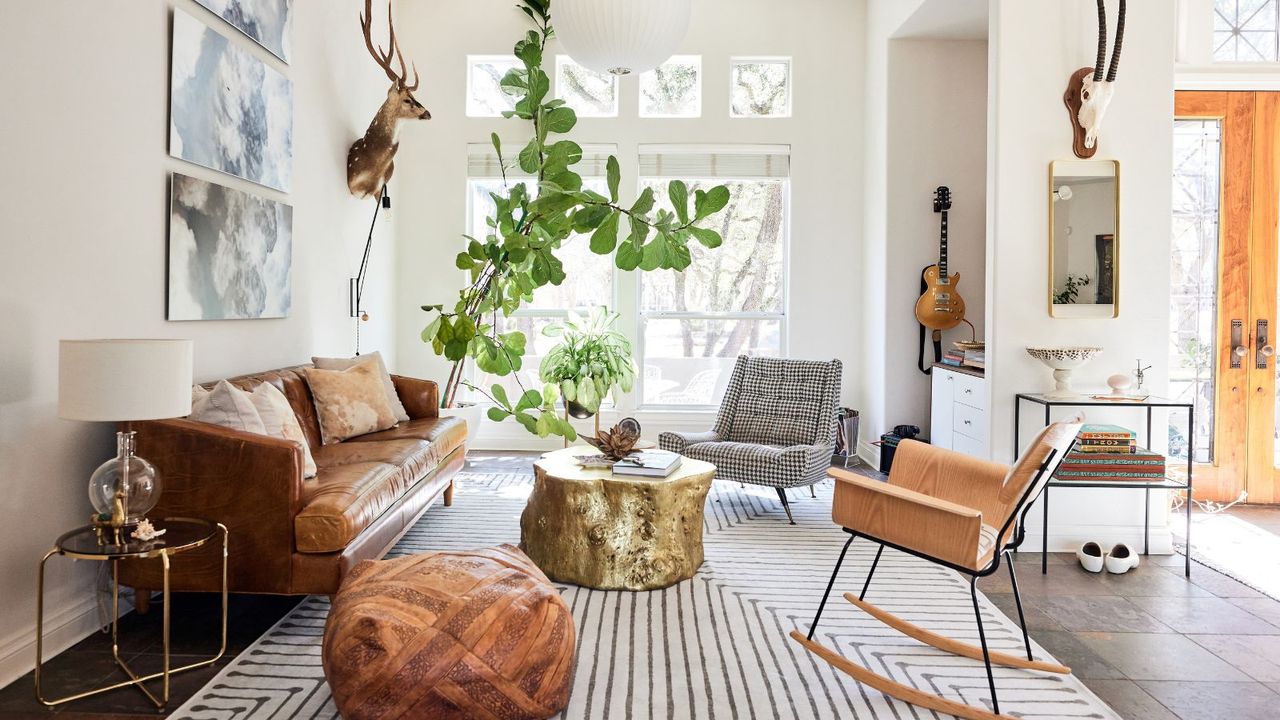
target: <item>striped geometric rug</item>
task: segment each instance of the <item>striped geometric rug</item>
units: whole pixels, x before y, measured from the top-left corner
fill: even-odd
[[[846,535],[830,522],[832,483],[819,484],[817,500],[798,490],[790,495],[798,526],[790,526],[773,490],[716,482],[708,499],[705,532],[706,562],[695,578],[664,590],[638,593],[594,590],[567,585],[559,587],[575,618],[579,640],[576,676],[566,719],[589,719],[868,718],[900,720],[941,717],[934,713],[894,700],[853,681],[803,650],[786,636],[794,628],[807,629]],[[320,648],[328,601],[311,596],[174,713],[172,717],[195,719],[338,718],[321,671]],[[899,635],[833,595],[818,632],[821,641],[858,663],[907,684],[970,704],[988,706],[987,681],[983,664],[939,651]],[[519,540],[519,517],[531,486],[532,475],[463,473],[451,508],[435,507],[395,546],[392,556],[433,550],[466,549]],[[912,622],[974,644],[979,642],[967,583],[956,573],[887,549],[867,599]],[[1004,713],[1039,719],[1082,718],[1116,719],[1116,715],[1075,678],[997,667],[996,680]],[[980,596],[989,643],[995,649],[1020,653],[1021,634],[1017,624]],[[858,590],[875,549],[865,541],[853,544],[836,590]],[[1037,658],[1050,657],[1037,645]]]

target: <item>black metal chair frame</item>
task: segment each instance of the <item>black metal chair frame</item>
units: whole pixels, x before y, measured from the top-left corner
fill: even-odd
[[[850,535],[842,550],[806,637],[811,642],[849,549],[855,539],[862,537],[880,544],[858,598],[861,602],[866,596],[876,569],[886,546],[948,568],[969,576],[970,590],[991,697],[992,709],[997,716],[1000,712],[991,658],[977,596],[977,579],[997,573],[1002,556],[1016,551],[1025,539],[1025,519],[1035,501],[1031,493],[1044,492],[1041,480],[1056,469],[1057,450],[1052,450],[1046,457],[1019,502],[1004,523],[996,537],[997,541],[1009,531],[1010,524],[1014,524],[1014,536],[1004,548],[995,553],[986,567],[975,570],[845,527],[844,531]],[[1006,559],[1019,619],[1027,661],[1034,661],[1012,557]]]

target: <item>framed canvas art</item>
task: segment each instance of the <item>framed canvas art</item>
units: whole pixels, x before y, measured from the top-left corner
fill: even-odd
[[[217,15],[283,61],[289,62],[291,46],[292,0],[197,0],[195,1]]]
[[[292,207],[274,201],[194,177],[173,173],[171,177],[171,208],[168,247],[168,320],[211,320],[281,318],[289,316],[291,304]]]
[[[183,11],[175,10],[173,25],[170,125],[170,154],[175,157],[255,182],[285,192],[290,192],[292,175],[292,86],[288,79],[246,50]]]

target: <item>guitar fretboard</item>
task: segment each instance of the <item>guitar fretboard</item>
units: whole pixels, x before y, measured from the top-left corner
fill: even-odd
[[[941,217],[940,244],[940,250],[938,266],[940,279],[945,281],[948,277],[948,210],[941,210]]]

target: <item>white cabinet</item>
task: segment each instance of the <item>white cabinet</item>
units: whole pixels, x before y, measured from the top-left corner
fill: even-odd
[[[990,457],[988,405],[988,394],[986,380],[978,371],[935,365],[932,374],[932,399],[930,429],[930,442],[935,445],[985,459]]]

